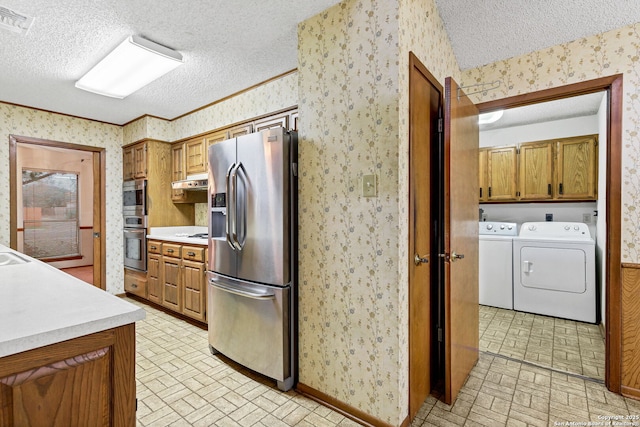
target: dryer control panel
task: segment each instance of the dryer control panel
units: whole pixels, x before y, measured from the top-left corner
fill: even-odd
[[[583,240],[592,239],[587,224],[575,222],[527,222],[522,224],[519,235],[520,237],[535,238],[543,238]]]

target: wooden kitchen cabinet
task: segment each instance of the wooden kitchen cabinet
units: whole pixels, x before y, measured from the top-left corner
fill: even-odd
[[[554,145],[550,142],[546,141],[544,142],[536,142],[521,144],[519,150],[519,174],[518,178],[519,188],[519,200],[543,200],[552,199],[553,195],[553,161]]]
[[[498,147],[487,149],[487,201],[511,201],[516,200],[517,184],[517,151],[515,146],[510,146],[506,147]]]
[[[184,293],[183,298],[184,303],[182,313],[197,320],[205,321],[206,281],[206,274],[205,263],[200,261],[193,261],[185,259],[182,261],[183,269],[183,281],[184,285],[183,290]]]
[[[286,112],[273,116],[269,116],[254,122],[254,131],[257,132],[277,127],[282,127],[285,129],[289,129],[290,112]]]
[[[232,128],[228,130],[229,136],[229,138],[237,138],[237,137],[249,134],[253,132],[253,127],[252,123],[246,123]]]
[[[296,110],[290,114],[290,126],[291,130],[299,131],[299,114],[297,110]]]
[[[125,268],[125,282],[124,287],[125,291],[146,299],[147,297],[147,274],[144,272],[137,271]]]
[[[134,175],[134,151],[133,147],[128,147],[123,150],[123,180],[129,180],[133,179]]]
[[[0,426],[97,426],[136,427],[135,340],[135,324],[126,325],[0,358]]]
[[[479,149],[479,201],[482,202],[487,201],[488,197],[487,171],[487,149]]]
[[[224,130],[225,131],[219,131],[215,132],[205,135],[205,141],[207,156],[208,156],[208,148],[212,145],[223,141],[227,139],[229,139],[229,135],[228,131]],[[208,163],[208,158],[207,159],[207,165]]]
[[[206,139],[203,137],[199,137],[184,143],[184,151],[186,174],[187,176],[206,172],[207,164],[207,150]]]
[[[180,245],[171,245],[163,242],[163,253],[161,261],[162,291],[162,305],[175,311],[182,312],[182,287],[180,251],[166,250],[165,246],[169,248],[175,247]]]
[[[162,289],[161,282],[162,284],[161,271],[161,255],[157,254],[148,254],[147,270],[147,298],[148,300],[158,304],[162,304]]]
[[[566,199],[595,200],[597,197],[597,135],[588,135],[579,137],[565,138],[557,141],[556,188],[558,199]]]

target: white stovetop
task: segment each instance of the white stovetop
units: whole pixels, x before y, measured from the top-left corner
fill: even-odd
[[[132,323],[145,318],[145,310],[67,274],[49,265],[19,253],[0,244],[0,252],[13,252],[32,262],[21,264],[0,266],[0,357],[6,356]]]
[[[208,227],[204,226],[178,226],[176,227],[151,227],[147,235],[147,239],[165,240],[174,242],[201,245],[208,245],[208,239],[196,238],[190,238],[188,236],[200,233],[208,233]]]

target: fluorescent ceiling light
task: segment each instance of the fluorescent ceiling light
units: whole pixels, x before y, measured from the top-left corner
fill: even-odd
[[[502,117],[504,110],[497,110],[492,112],[481,114],[479,116],[478,124],[488,124],[493,123],[497,121]]]
[[[174,69],[183,63],[181,54],[168,48],[137,36],[130,36],[79,80],[74,84],[77,88],[102,95],[122,99]]]

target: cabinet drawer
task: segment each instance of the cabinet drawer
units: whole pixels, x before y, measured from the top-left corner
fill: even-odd
[[[187,260],[191,260],[205,262],[205,247],[189,246],[182,246],[182,258]]]
[[[165,256],[174,257],[178,257],[178,259],[181,255],[181,246],[182,245],[178,244],[167,243],[166,242],[162,244],[162,255]]]
[[[150,240],[149,240],[147,244],[148,248],[147,249],[148,253],[162,254],[161,253],[162,248],[162,244],[160,241]]]
[[[147,299],[147,280],[146,275],[137,273],[138,272],[132,272],[125,270],[125,280],[124,287],[125,291],[136,295]]]

